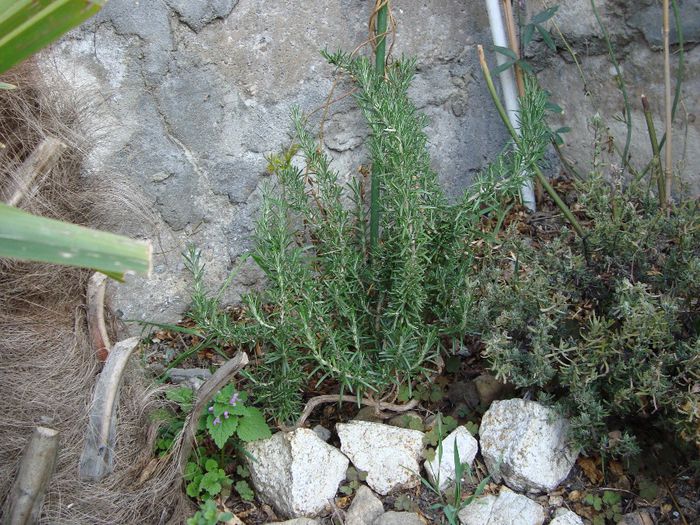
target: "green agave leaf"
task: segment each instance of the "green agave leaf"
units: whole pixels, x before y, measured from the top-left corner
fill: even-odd
[[[123,236],[91,229],[52,219],[32,215],[16,208],[0,203],[0,257],[2,257],[95,269],[117,280],[122,281],[126,272],[135,272],[149,275],[151,267],[151,242],[133,240]]]
[[[105,0],[0,0],[0,74],[49,44],[99,11],[104,4]]]

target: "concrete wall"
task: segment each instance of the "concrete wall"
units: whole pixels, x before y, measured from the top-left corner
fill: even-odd
[[[153,238],[156,255],[154,275],[148,280],[132,276],[126,284],[112,287],[112,304],[126,319],[176,320],[187,305],[189,277],[184,271],[180,254],[188,241],[202,247],[212,287],[221,282],[242,254],[250,248],[266,163],[264,156],[289,143],[290,109],[295,104],[308,111],[323,103],[333,83],[332,70],[319,55],[320,48],[352,50],[366,38],[370,2],[355,0],[111,0],[99,15],[42,56],[42,70],[49,81],[67,82],[68,90],[93,102],[86,124],[99,137],[86,169],[86,177],[118,177],[128,181],[152,211],[152,217],[121,220],[114,228],[128,234]],[[454,196],[464,190],[472,176],[492,160],[507,140],[505,132],[493,110],[476,59],[476,45],[491,43],[484,2],[457,0],[395,0],[392,10],[399,25],[393,54],[416,56],[418,70],[411,94],[430,120],[428,132],[434,166],[447,192]],[[584,172],[589,169],[592,147],[589,120],[596,111],[603,115],[619,145],[624,141],[624,126],[611,117],[623,108],[605,46],[587,0],[563,0],[555,21],[577,53],[587,84],[560,41],[559,53],[548,52],[542,43],[535,43],[527,50],[543,85],[566,111],[563,119],[574,131],[567,136],[566,155]],[[634,108],[635,136],[631,160],[638,165],[650,156],[638,100],[643,91],[649,96],[661,130],[663,84],[660,47],[660,10],[654,0],[597,2],[619,56]],[[700,130],[695,118],[700,101],[700,8],[695,0],[681,0],[686,41],[687,80],[685,98],[676,123],[679,168],[698,189],[700,158]],[[351,177],[367,156],[362,146],[366,132],[349,98],[334,107],[325,128],[324,140],[344,177]],[[230,301],[260,280],[254,265],[248,263],[237,276],[227,297]],[[530,0],[529,12],[540,11],[543,0]]]

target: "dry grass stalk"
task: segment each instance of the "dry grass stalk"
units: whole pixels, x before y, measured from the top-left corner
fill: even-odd
[[[517,60],[520,59],[519,41],[517,36],[516,27],[513,14],[512,0],[502,0],[503,4],[504,14],[510,49],[514,52]],[[519,64],[515,63],[514,67],[517,87],[520,98],[525,95],[525,89],[522,69]]]
[[[663,173],[660,167],[660,162],[659,147],[652,115],[650,107],[646,95],[642,94],[641,100],[651,146],[653,156],[651,165],[652,179],[656,181],[657,185],[660,205],[663,209],[666,205],[667,200],[665,190],[665,183]]]
[[[9,497],[8,509],[4,523],[11,525],[28,525],[38,522],[43,504],[46,491],[55,468],[60,441],[58,432],[52,429],[44,427],[36,427],[22,458],[18,474]]]

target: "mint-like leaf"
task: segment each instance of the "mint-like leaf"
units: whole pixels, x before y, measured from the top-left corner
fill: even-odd
[[[193,498],[197,498],[200,493],[200,483],[203,476],[200,474],[194,477],[193,481],[187,484],[186,491],[187,495]]]
[[[205,463],[205,469],[207,472],[211,472],[217,470],[218,470],[219,466],[217,461],[215,459],[209,458],[208,458]]]
[[[194,479],[196,475],[201,473],[201,470],[198,464],[194,462],[187,462],[183,476],[185,480],[190,480]]]
[[[216,417],[211,414],[207,418],[207,428],[210,435],[219,449],[223,448],[230,437],[233,436],[236,431],[238,424],[238,419],[233,417],[226,418],[222,417]]]
[[[220,390],[214,398],[215,403],[227,404],[234,392],[234,388],[232,384],[230,384]]]
[[[219,480],[220,478],[220,472],[207,472],[202,478],[200,485],[200,491],[205,490],[212,496],[219,494],[221,492],[222,486]]]
[[[238,437],[243,441],[248,442],[268,438],[271,436],[271,432],[262,413],[257,408],[248,407],[245,415],[240,418],[239,424],[237,430]]]
[[[183,411],[188,412],[192,407],[194,399],[194,393],[192,389],[187,387],[178,387],[180,388],[171,389],[167,390],[165,395],[167,400],[173,401],[178,404]]]

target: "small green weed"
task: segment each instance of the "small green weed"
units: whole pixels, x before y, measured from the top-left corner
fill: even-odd
[[[200,507],[193,517],[187,520],[187,525],[215,525],[221,522],[226,522],[232,519],[233,515],[229,512],[220,512],[215,502],[212,499],[208,499],[201,503]]]
[[[622,518],[622,499],[619,492],[604,490],[602,496],[589,494],[584,498],[583,503],[592,507],[596,512],[592,521],[593,525],[604,525],[608,522],[618,523]]]
[[[410,495],[406,494],[400,494],[394,501],[393,506],[396,511],[403,512],[415,512],[419,511],[419,506],[413,499]]]
[[[424,449],[422,454],[424,458],[431,461],[435,458],[436,452],[436,448],[440,447],[443,438],[459,426],[459,424],[457,420],[451,416],[444,416],[438,412],[434,423],[431,429],[424,433],[423,440]]]
[[[189,519],[187,524],[213,524],[230,519],[230,514],[219,512],[214,498],[225,500],[230,495],[232,486],[243,500],[250,501],[254,500],[254,494],[246,479],[251,475],[239,458],[243,453],[240,448],[241,443],[267,438],[272,434],[260,409],[246,405],[247,393],[236,391],[233,384],[229,384],[216,393],[199,422],[197,440],[201,444],[185,467],[186,495],[202,503],[200,509],[194,517]],[[163,455],[168,453],[175,437],[183,427],[185,418],[193,408],[196,394],[189,388],[181,387],[166,390],[166,398],[176,404],[178,411],[158,414],[166,422],[156,443],[156,454]],[[226,471],[234,462],[237,481],[233,479]]]
[[[471,494],[466,497],[463,493],[462,482],[466,477],[471,483],[472,475],[470,466],[461,462],[458,447],[455,445],[452,458],[455,469],[455,477],[452,490],[448,495],[440,489],[439,466],[436,478],[433,482],[421,476],[421,483],[439,498],[439,502],[432,505],[431,509],[441,511],[446,521],[451,525],[457,525],[459,521],[458,514],[465,507],[473,502],[478,496],[482,495],[491,477],[487,476],[478,483]],[[439,465],[445,456],[442,444],[444,437],[457,427],[457,422],[448,416],[444,418],[438,413],[434,428],[424,438],[424,443],[436,445],[436,449],[428,449],[424,455],[430,462],[437,456]]]
[[[244,442],[253,441],[270,437],[271,433],[269,428],[261,411],[254,407],[244,406],[248,395],[244,392],[236,392],[233,385],[230,384],[217,393],[208,409],[206,417],[206,429],[219,449],[223,449],[229,439],[235,435],[239,439]]]
[[[194,499],[210,499],[216,496],[221,495],[228,497],[232,483],[232,481],[219,464],[217,460],[212,458],[202,457],[199,462],[188,462],[185,469],[184,478],[187,482],[186,491],[189,496]]]
[[[346,475],[346,483],[339,488],[340,492],[348,496],[352,494],[360,487],[361,483],[365,481],[367,477],[367,472],[365,471],[359,470],[354,467],[350,466],[347,470]]]

